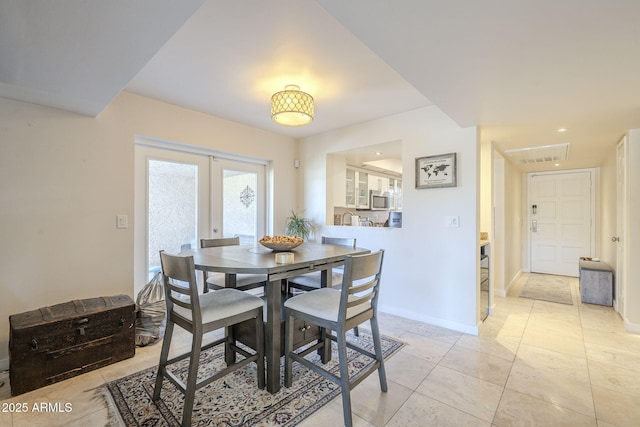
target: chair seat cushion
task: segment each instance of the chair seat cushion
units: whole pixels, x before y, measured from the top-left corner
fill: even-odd
[[[287,300],[284,305],[285,307],[311,315],[325,320],[337,322],[341,294],[341,290],[330,288],[323,288],[298,295]],[[351,318],[371,308],[370,302],[365,303],[347,310],[347,319]]]
[[[236,286],[239,287],[257,283],[265,282],[267,280],[267,276],[263,274],[236,274]],[[207,283],[221,287],[225,287],[225,273],[209,273],[207,279]]]
[[[321,288],[321,271],[316,271],[288,279],[288,282],[319,289]],[[333,270],[331,277],[331,287],[338,287],[342,284],[343,276],[341,272]]]
[[[204,324],[233,316],[237,314],[253,310],[263,306],[263,302],[261,298],[255,296],[235,289],[219,289],[221,290],[212,291],[199,296],[202,318],[202,323]],[[174,306],[174,311],[181,316],[191,321],[191,310],[175,305]]]

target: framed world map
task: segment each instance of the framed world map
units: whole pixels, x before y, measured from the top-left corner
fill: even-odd
[[[457,181],[456,152],[446,154],[416,158],[416,169],[415,173],[416,179],[416,189],[427,188],[457,187]]]

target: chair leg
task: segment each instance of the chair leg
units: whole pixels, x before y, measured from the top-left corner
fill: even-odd
[[[342,398],[344,422],[346,427],[352,427],[353,423],[351,406],[350,391],[351,390],[348,366],[347,349],[345,331],[341,329],[336,331],[340,370],[340,382]]]
[[[379,327],[377,320],[377,316],[373,316],[373,317],[370,321],[372,332],[372,336],[374,344],[375,352],[377,361],[379,361],[380,365],[378,369],[379,376],[381,389],[383,392],[387,392],[387,387],[386,374],[384,364],[384,360],[382,350]]]
[[[264,389],[265,385],[265,377],[264,354],[264,331],[263,316],[262,309],[260,309],[257,316],[255,320],[256,334],[256,350],[258,355],[257,364],[257,381],[259,389]]]
[[[183,410],[182,426],[191,426],[192,411],[195,397],[199,360],[202,344],[202,335],[194,332],[193,337],[191,354],[190,358],[188,375],[186,383],[185,398]]]
[[[292,386],[292,368],[293,360],[290,356],[290,353],[293,352],[293,332],[294,316],[288,316],[287,315],[285,325],[285,359],[284,382],[284,386],[288,388]]]
[[[355,336],[359,336],[359,327],[357,326],[353,328],[353,331]]]
[[[174,322],[167,321],[167,323],[163,340],[155,385],[152,400],[156,401],[160,398],[160,394],[162,387],[163,380],[169,353],[170,345],[172,337],[174,326]]]

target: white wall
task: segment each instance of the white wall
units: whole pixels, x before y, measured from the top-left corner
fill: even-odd
[[[628,159],[627,163],[628,181],[628,193],[629,197],[627,209],[627,250],[626,257],[628,264],[626,281],[627,293],[626,303],[627,311],[626,321],[628,330],[638,333],[640,333],[640,279],[640,264],[638,261],[640,258],[640,191],[638,190],[640,187],[640,129],[631,129],[628,134]]]
[[[293,139],[123,92],[95,119],[58,110],[0,98],[0,264],[0,314],[0,369],[6,369],[8,362],[9,315],[71,300],[117,294],[133,294],[134,227],[145,225],[134,224],[134,138],[136,134],[201,146],[273,160],[275,196],[274,205],[274,222],[276,231],[283,229],[286,216],[295,205],[296,184],[300,174],[292,166],[297,154],[297,142]],[[124,230],[115,228],[117,214],[128,214],[130,227]]]
[[[312,218],[318,228],[316,235],[343,236],[356,236],[358,246],[374,249],[386,248],[380,304],[380,310],[470,333],[477,333],[479,294],[478,280],[479,274],[479,141],[476,128],[461,128],[436,107],[429,107],[302,139],[300,146],[300,156],[304,187],[302,195],[306,216]],[[325,225],[327,211],[326,154],[332,152],[402,139],[403,147],[403,229],[332,226]],[[428,189],[415,189],[415,158],[443,153],[458,152],[458,186],[454,188]],[[460,228],[445,228],[445,218],[449,215],[460,216]]]
[[[617,250],[616,243],[611,241],[611,237],[616,236],[617,208],[617,169],[616,149],[610,151],[609,155],[600,166],[600,202],[599,206],[600,226],[600,252],[597,256],[615,269],[617,260]]]

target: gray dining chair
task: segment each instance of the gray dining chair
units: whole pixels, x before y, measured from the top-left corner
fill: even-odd
[[[310,291],[321,288],[321,270],[290,278],[287,282],[288,292],[290,295],[292,289],[298,289],[304,291]],[[356,247],[356,238],[332,237],[322,236],[321,243],[324,244],[329,244],[347,246],[354,248]],[[332,277],[329,277],[329,271],[328,274],[327,281],[331,280],[330,285],[333,287],[339,287],[342,282],[343,272],[343,266],[333,268],[330,272]]]
[[[293,296],[292,289],[297,289],[306,292],[321,288],[321,271],[316,271],[292,278],[287,280],[287,296]],[[352,248],[356,248],[356,238],[332,237],[322,236],[321,240],[322,244],[330,244],[348,246]],[[328,271],[327,276],[327,281],[331,283],[331,287],[336,288],[340,288],[343,278],[344,265],[332,268],[330,276]],[[359,330],[357,326],[354,329],[355,336],[359,336]]]
[[[236,277],[236,289],[244,291],[259,288],[264,288],[267,282],[267,276],[263,274],[238,274]],[[225,288],[225,273],[209,272],[203,271],[203,279],[204,287],[203,292],[206,293],[210,290],[217,290]],[[200,239],[200,248],[240,245],[239,237],[234,237],[224,238]]]
[[[162,346],[153,396],[154,402],[160,398],[164,379],[169,380],[184,396],[182,426],[190,426],[196,390],[252,362],[257,364],[257,387],[262,389],[265,385],[264,359],[263,302],[259,297],[234,289],[225,289],[213,291],[202,295],[198,294],[194,261],[193,256],[178,256],[166,254],[161,250],[160,255],[163,275],[167,314],[166,330]],[[257,346],[255,352],[251,353],[242,348],[237,347],[233,338],[227,334],[223,337],[203,346],[203,334],[219,329],[232,330],[232,326],[250,319],[254,320]],[[241,354],[244,358],[237,362],[229,363],[225,368],[206,378],[198,380],[198,367],[201,352],[221,344],[225,344],[225,351]],[[168,359],[175,324],[192,334],[192,344],[189,352]],[[189,358],[188,377],[184,383],[170,368],[174,363]]]
[[[288,299],[285,303],[285,387],[291,387],[293,383],[293,362],[295,361],[340,385],[342,397],[344,421],[346,426],[352,427],[352,417],[350,391],[373,372],[378,371],[381,390],[387,392],[387,384],[377,316],[377,306],[380,284],[380,278],[384,249],[373,253],[362,255],[347,256],[341,289],[323,288],[304,293]],[[293,343],[295,318],[324,328],[323,337],[318,343],[296,353]],[[308,360],[306,356],[331,344],[329,340],[337,342],[340,376],[336,375],[320,365]],[[347,331],[366,321],[370,321],[375,354],[347,340],[346,335]],[[347,358],[347,348],[358,352],[374,360],[371,365],[350,378],[349,373],[349,362]]]

